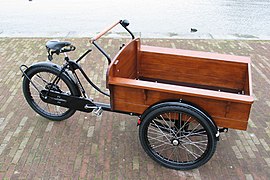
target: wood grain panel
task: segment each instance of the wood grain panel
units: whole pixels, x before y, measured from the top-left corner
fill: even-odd
[[[245,130],[247,129],[248,121],[241,121],[237,119],[234,119],[224,118],[212,115],[212,117],[217,126],[222,127],[237,129],[241,130]],[[135,104],[130,103],[130,101],[126,102],[127,101],[122,101],[119,99],[115,99],[115,110],[121,110],[121,112],[124,108],[126,111],[124,112],[132,112],[140,114],[142,114],[148,107],[147,105]]]
[[[147,96],[146,101],[143,94],[143,91],[140,89],[124,87],[117,87],[113,98],[122,101],[127,101],[128,100],[134,104],[140,104],[150,106],[157,103],[157,102],[174,100],[178,100],[182,99],[182,100],[194,103],[202,109],[208,112],[208,113],[216,116],[225,117],[226,102],[213,100],[211,99],[198,98],[190,96],[185,96],[177,94],[168,93],[164,93],[157,91],[147,91],[146,97]]]
[[[174,55],[188,57],[195,57],[205,59],[223,61],[230,62],[243,63],[247,64],[251,63],[250,58],[245,56],[239,56],[223,54],[209,52],[195,51],[190,50],[176,49],[159,47],[142,45],[141,47],[141,51],[147,52],[158,53],[164,53],[170,55]]]
[[[123,113],[124,112],[131,112],[141,114],[149,107],[146,105],[138,104],[134,104],[128,101],[129,102],[123,101],[120,100],[122,99],[115,99],[115,104],[114,102],[115,109],[113,110],[120,110],[122,111],[124,109]]]
[[[214,120],[217,125],[217,126],[222,127],[230,128],[235,129],[242,130],[246,130],[248,125],[248,121],[240,121],[236,119],[229,119],[217,117],[215,117]]]
[[[222,88],[235,89],[242,92],[244,85],[246,76],[247,68],[247,64],[213,60],[205,59],[194,57],[187,57],[183,56],[171,55],[159,53],[146,52],[142,51],[139,76],[150,78],[154,78],[173,81],[180,82],[198,84],[202,85],[213,86]]]
[[[108,83],[108,77],[115,77],[130,78],[132,79],[137,77],[137,48],[139,41],[139,39],[135,39],[130,42],[118,52],[118,53],[112,61],[107,71],[107,85]]]
[[[149,107],[157,103],[162,101],[179,100],[181,99],[185,101],[190,102],[194,104],[201,109],[207,112],[214,120],[218,126],[231,128],[238,129],[245,129],[247,125],[247,122],[250,108],[250,104],[245,104],[226,101],[222,101],[205,98],[197,98],[197,97],[178,94],[149,90],[145,91],[140,88],[129,87],[119,86],[115,86],[114,92],[114,110],[138,113],[141,114]]]
[[[138,88],[150,90],[153,90],[161,92],[165,92],[174,94],[187,95],[197,97],[205,98],[235,102],[239,102],[247,104],[252,104],[253,100],[253,97],[245,95],[229,93],[224,92],[214,91],[202,89],[186,87],[159,83],[149,82],[131,79],[113,77],[109,79],[109,84],[111,84],[128,87],[134,88]]]
[[[251,64],[248,64],[248,69],[246,73],[246,75],[244,87],[244,92],[245,90],[246,94],[252,96],[252,91],[253,93],[252,88],[252,81],[251,68]]]

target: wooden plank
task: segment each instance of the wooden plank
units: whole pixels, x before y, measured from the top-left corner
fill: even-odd
[[[149,82],[131,79],[114,77],[109,79],[109,84],[140,89],[144,89],[157,91],[162,92],[177,94],[186,95],[192,96],[200,98],[206,98],[220,100],[235,102],[238,102],[248,104],[252,104],[253,100],[253,97],[245,95],[235,94],[223,92],[207,90],[203,89],[186,87],[173,85],[159,83]]]
[[[144,94],[144,90],[140,89],[127,87],[115,86],[114,101],[114,110],[137,113],[142,114],[146,109],[154,104],[164,101],[173,101],[182,99],[182,101],[190,102],[195,105],[199,108],[207,112],[214,120],[216,123],[216,119],[223,119],[227,121],[223,123],[219,120],[218,125],[222,127],[227,127],[237,129],[241,129],[246,128],[247,123],[250,109],[251,105],[248,104],[236,103],[226,101],[222,101],[204,98],[200,98],[192,96],[188,96],[170,93],[155,91],[151,90],[147,91],[147,99],[145,100]],[[230,126],[227,122],[231,122]],[[242,121],[244,125],[240,125]]]
[[[223,117],[211,116],[218,127],[223,127],[237,129],[241,130],[245,130],[247,129],[248,121],[240,121],[237,119],[221,118]],[[132,112],[140,114],[142,114],[148,107],[147,105],[135,104],[129,102],[131,101],[125,102],[127,101],[121,101],[120,99],[116,99],[115,104],[115,110],[117,110],[121,111],[125,108],[126,112]]]
[[[248,121],[242,121],[231,119],[222,118],[218,117],[212,117],[214,121],[218,127],[223,127],[237,129],[241,130],[245,130],[247,129]],[[146,108],[147,110],[147,106],[143,105],[134,104],[125,102],[124,101],[120,101],[118,100],[115,105],[117,110],[125,109],[129,110],[126,112],[135,112],[140,114],[140,112],[143,112]]]
[[[161,92],[157,91],[147,91],[147,99],[145,99],[144,94],[146,90],[139,89],[133,88],[116,86],[116,90],[114,94],[114,99],[117,99],[121,101],[129,101],[134,104],[139,104],[151,106],[159,102],[163,101],[178,100],[182,99],[184,101],[190,102],[194,104],[200,108],[206,111],[210,114],[215,116],[222,117],[237,119],[242,120],[247,120],[251,106],[250,104],[246,104],[227,101],[223,101],[215,100],[207,98],[198,98],[193,96],[189,96],[170,93]]]
[[[151,46],[142,45],[141,47],[141,51],[146,52],[162,54],[170,55],[174,55],[186,57],[194,57],[204,59],[209,59],[221,61],[232,62],[242,63],[246,64],[247,63],[251,63],[250,59],[249,57],[241,56],[229,55],[225,54],[221,54],[209,52],[196,51],[177,49],[167,48]]]
[[[244,83],[243,90],[246,95],[250,95],[251,91],[250,90],[249,75],[248,69],[246,72],[246,77]]]
[[[128,102],[124,101],[119,100],[121,99],[116,99],[114,104],[114,108],[116,108],[113,110],[117,110],[125,112],[129,112],[141,114],[149,107],[146,105],[138,104],[134,104],[129,101]]]
[[[245,80],[249,82],[247,83],[249,87],[248,89],[250,97],[251,96],[253,96],[252,81],[251,67],[251,63],[249,63],[248,66],[248,78]]]
[[[233,89],[224,88],[220,87],[204,85],[200,84],[189,83],[185,82],[180,82],[165,80],[154,78],[149,78],[141,77],[136,78],[139,80],[152,82],[156,82],[165,84],[169,84],[173,85],[189,87],[203,89],[211,90],[216,91],[226,92],[231,93],[239,94],[239,90]]]
[[[217,116],[224,117],[225,115],[226,102],[209,99],[199,98],[191,96],[185,96],[183,95],[170,93],[148,90],[147,91],[147,99],[145,100],[143,95],[144,91],[140,89],[126,87],[116,86],[116,90],[114,94],[114,99],[127,102],[129,101],[134,104],[151,106],[159,102],[166,101],[173,101],[182,99],[182,100],[194,103],[195,104],[200,107],[206,111],[211,114],[215,114]]]
[[[230,119],[234,119],[243,120],[243,119],[248,120],[250,112],[251,106],[251,104],[235,103],[231,103],[229,108],[230,108],[229,112],[227,113],[226,114],[226,118]]]
[[[247,64],[243,63],[237,63],[229,61],[221,61],[203,58],[193,57],[188,57],[176,55],[147,52],[142,51],[139,76],[150,78],[154,78],[173,81],[179,82],[183,82],[203,85],[214,86],[223,88],[236,89],[242,91],[244,86],[246,75],[247,68]]]
[[[217,117],[215,117],[214,120],[217,125],[217,126],[222,127],[235,129],[242,130],[246,130],[248,125],[248,121],[241,121],[234,119],[229,119]]]
[[[135,39],[130,42],[118,52],[118,53],[112,61],[107,70],[107,86],[109,77],[117,77],[132,78],[136,78],[137,74],[137,47],[139,40],[140,39]]]

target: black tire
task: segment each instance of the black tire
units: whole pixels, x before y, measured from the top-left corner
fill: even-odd
[[[197,168],[208,162],[215,152],[217,141],[213,127],[206,118],[196,111],[184,106],[176,105],[167,105],[154,110],[146,115],[142,121],[139,130],[139,136],[141,144],[146,153],[154,160],[164,166],[172,169],[181,170],[188,170]]]
[[[39,91],[35,88],[28,78],[24,76],[23,83],[23,91],[25,98],[32,109],[42,116],[48,119],[55,121],[60,121],[68,118],[74,114],[76,110],[58,106],[56,105],[46,103],[41,100]],[[39,90],[48,89],[54,78],[59,74],[59,70],[53,68],[42,66],[32,68],[27,71],[27,75]],[[55,88],[60,92],[64,92],[68,94],[74,95],[78,95],[78,91],[70,81],[66,76],[62,74]]]

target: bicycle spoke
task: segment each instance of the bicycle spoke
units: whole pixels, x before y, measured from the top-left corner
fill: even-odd
[[[150,123],[148,129],[147,137],[151,148],[162,157],[171,161],[181,163],[195,161],[203,155],[207,149],[208,143],[208,137],[206,134],[206,130],[203,128],[198,120],[192,116],[184,113],[170,112],[164,112],[166,113],[156,115]]]
[[[187,136],[193,133],[195,129],[197,129],[198,126],[199,128],[200,124],[197,125],[197,126],[193,128]]]
[[[34,77],[32,80],[32,81],[34,84],[39,86],[39,88],[40,86],[42,90],[44,87],[44,86],[39,83]],[[32,85],[32,84],[31,83],[31,85]]]
[[[192,119],[191,115],[188,120],[185,121],[184,125],[182,125],[182,126],[178,131],[176,134],[180,133],[181,131],[189,121],[191,119]]]
[[[169,138],[166,136],[164,132],[160,129],[158,125],[156,125],[155,121],[152,121],[159,130],[165,137],[165,138],[170,142]]]
[[[41,79],[43,81],[44,85],[46,85],[50,83],[43,78],[42,77],[39,72],[38,74],[37,72],[37,78],[38,76],[40,80]]]
[[[158,151],[159,154],[162,155],[159,153],[170,150],[173,148],[175,148],[175,146],[170,145],[169,147],[165,149],[164,147],[162,150]]]
[[[148,138],[151,140],[155,140],[159,142],[165,143],[165,142],[165,141],[160,140],[160,139],[149,136]],[[169,144],[171,143],[166,142],[168,145]]]
[[[154,132],[148,132],[148,134],[157,135],[157,137],[165,137],[164,134],[159,133],[161,132],[152,131]]]
[[[190,153],[196,160],[199,156],[200,158],[200,155],[195,153],[195,152],[190,151],[186,146],[182,144],[182,145],[188,153]]]
[[[159,128],[154,125],[154,126],[152,124],[150,128],[149,126],[149,129],[160,134],[165,134],[160,132],[162,131],[156,130]],[[155,129],[153,129],[153,127],[157,128]]]
[[[162,115],[159,116],[162,118],[163,122],[165,122],[168,127],[170,127],[171,127],[165,120]],[[170,135],[171,133],[172,132],[176,137],[176,135],[172,129],[170,128],[169,129]],[[170,119],[169,119],[170,121],[172,120]]]
[[[204,133],[206,133],[206,131],[203,131],[199,132],[193,133],[185,136],[188,136],[186,137],[193,136],[208,136]]]
[[[39,90],[42,90],[52,86],[51,83],[55,80],[58,82],[59,86],[56,85],[56,89],[55,87],[54,90],[61,90],[61,94],[62,93],[70,94],[69,89],[65,83],[60,78],[56,79],[57,76],[51,73],[45,72],[38,72],[31,78],[32,82],[38,87],[38,89],[34,88],[34,87],[30,82],[30,92],[32,99],[36,105],[40,110],[41,111],[51,116],[60,116],[66,113],[69,109],[65,107],[61,107],[57,105],[54,105],[43,102],[40,97]]]
[[[204,150],[201,150],[205,148],[199,146],[199,145],[196,144],[198,143],[191,141],[188,137],[184,137],[189,141],[181,144],[183,145],[186,144],[195,146],[196,147],[202,152],[204,152]],[[208,142],[208,141],[207,140],[207,142]]]
[[[176,147],[175,145],[174,148],[169,157],[167,158],[170,159],[172,158],[170,157],[174,154]]]
[[[171,144],[167,143],[164,143],[162,144],[161,144],[153,146],[153,149],[156,149],[162,146],[169,145]]]

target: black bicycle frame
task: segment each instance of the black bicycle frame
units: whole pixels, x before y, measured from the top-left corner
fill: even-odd
[[[97,91],[109,97],[111,96],[105,92],[104,92],[97,86],[92,82],[85,72],[77,62],[71,60],[67,62],[68,66],[63,66],[66,68],[70,68],[68,69],[72,71],[71,72],[75,75],[76,81],[78,81],[78,82],[80,86],[83,90],[83,94],[86,98],[84,91],[85,93],[85,91],[75,71],[75,70],[79,69],[79,70],[90,85],[94,87]]]
[[[109,65],[111,63],[111,59],[109,55],[107,54],[105,50],[100,47],[95,41],[96,41],[96,39],[92,39],[94,40],[91,40],[91,42],[103,55],[107,58],[108,62]],[[119,21],[119,22],[130,35],[133,40],[135,37],[133,34],[127,27],[129,24],[130,23],[126,20],[123,20]]]
[[[79,70],[80,72],[90,85],[103,95],[110,97],[110,95],[103,91],[97,86],[93,83],[79,64],[79,61],[83,59],[87,54],[91,52],[91,49],[89,49],[80,57],[76,61],[72,60],[65,54],[65,60],[66,62],[61,69],[59,73],[52,82],[47,90],[40,91],[40,98],[45,102],[65,107],[71,108],[82,111],[86,112],[90,112],[95,109],[99,112],[101,109],[107,111],[112,111],[110,104],[107,104],[98,102],[94,102],[86,96],[86,92],[82,84],[77,75],[76,70]],[[80,92],[81,97],[77,97],[57,92],[53,90],[54,85],[57,84],[61,76],[67,69],[71,71],[74,77],[70,79],[75,79],[74,82]],[[111,59],[109,55],[95,42],[96,39],[91,40],[92,44],[107,58],[109,64],[111,63]],[[131,36],[132,39],[134,39],[134,35],[132,33],[127,27],[129,24],[127,20],[122,20],[115,24],[114,26],[120,23],[127,31]],[[33,85],[39,91],[24,71],[23,67],[29,68],[23,64],[20,68],[24,76],[26,76]],[[138,115],[136,114],[118,111],[113,111],[115,112],[132,115]],[[109,30],[105,31],[106,32]]]
[[[53,84],[57,81],[62,73],[68,68],[70,70],[71,70],[75,77],[77,82],[78,82],[79,89],[80,89],[84,97],[86,97],[85,91],[75,71],[75,70],[79,69],[82,74],[89,84],[93,87],[99,92],[106,96],[110,97],[110,95],[104,92],[92,82],[84,71],[78,63],[80,60],[84,58],[87,54],[91,52],[91,49],[89,49],[80,57],[75,61],[77,62],[70,60],[66,55],[65,59],[67,62],[67,64],[63,66],[62,70],[53,82]],[[92,43],[107,59],[109,64],[111,63],[111,59],[109,55],[93,40]],[[133,34],[127,27],[129,24],[130,23],[126,20],[122,20],[118,22],[124,27],[124,28],[131,36],[132,40],[133,39],[135,38]],[[49,92],[51,89],[50,87]]]

